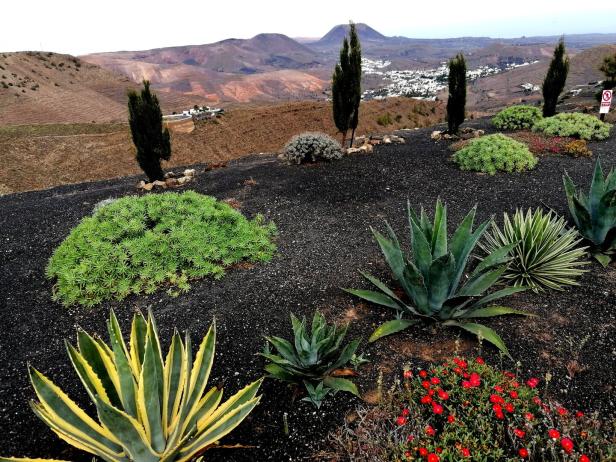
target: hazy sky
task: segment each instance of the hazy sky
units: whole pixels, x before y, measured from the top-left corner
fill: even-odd
[[[616,33],[616,0],[517,0],[513,1],[491,0],[415,0],[365,1],[313,0],[300,2],[259,0],[247,1],[220,0],[180,1],[103,0],[94,2],[90,0],[32,0],[28,1],[4,0],[0,9],[0,51],[41,50],[77,54],[102,51],[135,50],[177,45],[208,43],[227,38],[249,38],[260,32],[278,32],[294,37],[318,37],[324,35],[332,26],[352,20],[367,23],[383,34],[430,38],[437,37],[476,36],[509,37],[599,32]]]

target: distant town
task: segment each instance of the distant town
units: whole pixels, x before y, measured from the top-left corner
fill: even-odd
[[[418,70],[404,70],[388,69],[392,65],[391,61],[383,60],[377,60],[362,58],[362,72],[366,75],[381,76],[383,85],[378,88],[364,91],[362,96],[363,100],[380,99],[391,97],[402,96],[423,99],[434,100],[438,92],[447,87],[448,70],[446,61],[438,68]],[[529,65],[539,61],[518,63],[509,63],[498,66],[484,65],[472,70],[467,70],[467,79],[472,82],[478,78],[493,75],[518,67]]]

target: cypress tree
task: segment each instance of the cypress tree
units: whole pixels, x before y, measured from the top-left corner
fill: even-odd
[[[457,134],[460,126],[464,121],[465,117],[466,93],[466,64],[463,54],[459,53],[449,61],[449,74],[448,78],[449,94],[447,105],[448,132],[451,134]]]
[[[340,52],[339,62],[336,65],[332,78],[332,105],[334,122],[338,130],[342,135],[342,145],[345,146],[348,129],[352,129],[352,141],[358,124],[359,116],[359,107],[361,99],[361,48],[355,24],[351,23],[349,38],[345,37]]]
[[[553,58],[551,62],[547,73],[543,83],[543,95],[544,99],[543,112],[543,117],[549,117],[556,114],[556,107],[560,93],[563,91],[567,77],[569,66],[569,58],[565,54],[565,49],[564,38],[561,37],[558,44],[555,48]]]
[[[150,81],[143,80],[144,88],[138,93],[132,90],[128,92],[129,123],[133,141],[137,150],[136,158],[140,166],[150,181],[163,180],[164,174],[161,165],[161,160],[169,160],[171,155],[170,135],[167,128],[162,129],[162,114],[157,96],[150,92]]]

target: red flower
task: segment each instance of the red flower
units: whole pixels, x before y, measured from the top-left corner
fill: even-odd
[[[501,393],[504,391],[502,387],[498,385],[495,385],[493,388],[496,392]]]
[[[517,399],[519,396],[517,392],[515,391],[511,391],[509,394],[512,399]]]
[[[469,449],[465,447],[461,447],[463,448],[460,448],[460,453],[461,451],[462,456],[466,458],[471,457],[471,454]]]
[[[542,403],[541,399],[539,397],[535,396],[534,398],[533,396],[533,402],[537,405],[541,405]]]
[[[396,420],[396,424],[400,426],[405,425],[407,421],[407,418],[403,416],[399,416]]]
[[[422,380],[422,385],[425,389],[429,389],[431,384],[430,383],[429,381],[425,380],[423,382]]]
[[[561,407],[557,408],[557,410],[559,415],[563,416],[568,414],[568,412],[565,408]]]
[[[407,417],[410,413],[409,409],[408,408],[404,408],[402,411],[401,415]]]
[[[437,377],[432,377],[430,380],[431,383],[436,385],[440,383],[440,379]]]
[[[573,441],[569,438],[566,437],[562,438],[560,442],[563,449],[567,454],[569,454],[573,451],[574,445]]]
[[[577,411],[575,415],[576,418],[580,418],[584,416],[584,413],[581,411]]]
[[[524,418],[528,421],[530,421],[534,420],[534,415],[532,413],[528,412],[524,414]]]
[[[455,367],[457,368],[453,369],[453,372],[459,375],[463,374],[462,373],[462,369],[459,367]]]
[[[466,362],[466,361],[463,360],[458,358],[454,358],[454,363],[459,367],[463,369],[466,369],[468,366]]]
[[[434,402],[432,404],[434,414],[441,415],[443,412],[443,406]]]
[[[428,389],[428,394],[429,396],[433,396],[435,393],[436,392],[432,389],[430,389],[429,391]]]
[[[462,387],[466,389],[472,388],[472,385],[470,381],[463,381],[462,383]]]
[[[475,359],[476,363],[481,364],[485,364],[485,362],[483,358],[482,357],[478,357]]]
[[[441,389],[439,389],[438,392],[439,398],[444,401],[448,399],[449,397],[448,393]]]
[[[520,450],[519,448],[518,454],[523,458],[528,458],[529,454],[527,449],[525,448],[521,448]]]
[[[516,381],[512,382],[511,384],[513,388],[517,388],[519,387],[519,383]]]
[[[480,386],[481,381],[480,378],[479,374],[478,374],[475,372],[474,372],[470,374],[470,378],[469,380],[472,387],[476,387]]]
[[[526,432],[520,429],[516,428],[515,430],[514,428],[514,434],[519,438],[524,438]]]
[[[412,442],[414,440],[414,436],[412,435],[408,435],[407,440],[408,442]]]
[[[540,381],[536,378],[531,378],[527,380],[526,384],[531,388],[536,388]]]
[[[421,398],[421,403],[424,404],[428,404],[432,403],[432,397],[428,395],[426,395]]]
[[[489,398],[490,402],[496,404],[500,404],[504,403],[504,399],[500,396],[495,394],[491,394]]]
[[[455,420],[455,416],[451,414],[449,415],[448,415],[447,419],[448,423],[453,423]]]
[[[419,375],[422,378],[426,378],[427,376],[427,372],[424,370],[420,370]]]
[[[412,455],[410,451],[405,451],[404,455],[405,455],[406,458],[411,458]]]
[[[410,379],[412,376],[413,375],[411,370],[405,370],[403,373],[403,377],[406,379]]]
[[[506,403],[505,406],[505,410],[510,413],[513,413],[515,411],[515,407],[510,403]]]
[[[424,457],[428,455],[428,450],[425,448],[420,446],[419,451],[420,456]]]
[[[438,462],[440,461],[440,457],[436,454],[434,453],[430,453],[427,458],[427,461],[430,462]]]
[[[548,429],[548,436],[553,439],[557,439],[560,438],[560,433],[558,430],[554,429],[550,429],[549,431]]]
[[[590,461],[589,457],[583,454],[583,455],[580,456],[579,461],[580,462],[590,462]]]
[[[430,436],[434,436],[436,433],[435,429],[429,425],[427,427],[426,425],[425,431],[426,435]]]
[[[506,371],[503,373],[506,377],[511,378],[515,378],[515,374],[513,374],[513,373],[509,371]]]

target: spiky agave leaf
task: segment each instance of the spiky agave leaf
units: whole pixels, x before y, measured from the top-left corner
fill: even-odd
[[[396,280],[405,292],[406,297],[402,298],[375,277],[366,273],[361,273],[379,291],[352,289],[343,289],[369,302],[395,309],[396,319],[388,321],[376,329],[368,341],[372,342],[387,335],[399,332],[421,321],[436,321],[459,327],[476,334],[481,331],[475,325],[465,328],[474,313],[478,318],[506,314],[527,314],[516,310],[486,306],[490,303],[521,290],[526,287],[488,292],[506,270],[510,258],[508,254],[515,244],[506,245],[496,249],[480,262],[461,285],[472,252],[490,224],[490,219],[473,229],[476,207],[470,210],[455,231],[449,242],[447,235],[447,207],[438,199],[432,224],[423,208],[418,215],[411,207],[409,202],[407,206],[411,245],[411,254],[407,257],[403,252],[393,229],[387,224],[388,238],[373,229],[373,234]],[[502,349],[503,344],[496,335],[487,331],[485,339]]]
[[[203,339],[193,362],[189,334],[183,342],[178,332],[174,332],[169,351],[164,361],[153,315],[149,313],[147,321],[139,312],[133,317],[129,350],[125,343],[115,316],[112,311],[108,324],[111,347],[83,331],[79,331],[77,348],[67,343],[67,351],[77,373],[96,407],[99,421],[94,420],[44,375],[34,369],[30,368],[30,378],[38,398],[32,405],[34,413],[61,438],[70,444],[109,462],[155,462],[188,461],[204,451],[234,429],[259,402],[260,398],[256,396],[262,380],[257,380],[238,392],[221,405],[222,391],[214,387],[206,392],[208,378],[213,363],[216,332],[214,321]]]
[[[517,209],[512,219],[506,212],[503,217],[503,226],[501,230],[494,222],[491,231],[485,235],[485,241],[479,244],[488,254],[506,245],[515,244],[510,252],[511,260],[509,265],[502,277],[516,286],[529,286],[536,292],[546,289],[562,290],[567,285],[578,285],[576,279],[586,271],[581,268],[589,263],[585,259],[587,249],[577,246],[583,240],[574,229],[567,229],[564,218],[559,218],[551,212],[545,213],[540,209],[533,211],[529,208],[526,213]]]

